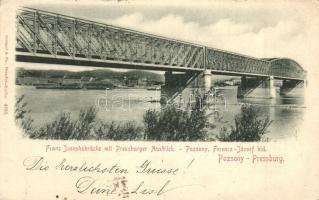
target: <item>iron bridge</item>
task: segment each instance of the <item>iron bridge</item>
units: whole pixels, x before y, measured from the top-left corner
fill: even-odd
[[[16,57],[17,61],[26,62],[71,65],[134,69],[171,71],[198,71],[211,70],[213,74],[236,75],[244,75],[261,77],[266,76],[272,76],[277,79],[290,80],[305,80],[306,73],[303,69],[296,61],[287,58],[259,59],[247,56],[192,43],[177,40],[131,30],[96,22],[45,11],[28,8],[17,9]]]

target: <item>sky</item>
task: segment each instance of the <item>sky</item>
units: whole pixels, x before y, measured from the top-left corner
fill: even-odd
[[[296,3],[296,5],[280,3],[270,3],[266,5],[260,2],[249,5],[244,3],[231,4],[209,3],[186,3],[182,4],[172,3],[119,3],[115,4],[113,3],[93,5],[55,4],[46,4],[28,5],[31,7],[91,20],[123,27],[172,38],[196,43],[212,47],[235,52],[259,58],[280,57],[287,57],[295,60],[299,63],[307,70],[314,66],[314,58],[318,48],[313,40],[317,32],[315,19],[310,21],[306,11],[309,7]]]

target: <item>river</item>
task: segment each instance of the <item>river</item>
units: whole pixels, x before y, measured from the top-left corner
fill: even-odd
[[[155,90],[135,89],[117,89],[104,91],[102,90],[65,90],[43,89],[36,89],[31,86],[17,86],[17,96],[25,94],[25,100],[34,120],[34,124],[39,126],[53,120],[60,112],[70,112],[73,117],[76,117],[81,109],[91,106],[98,106],[98,118],[107,121],[134,121],[137,123],[142,124],[143,113],[148,109],[160,109],[160,104],[149,101],[159,100],[160,96],[160,91]],[[298,131],[301,127],[298,125],[303,121],[304,107],[304,101],[302,91],[297,90],[288,96],[279,96],[277,93],[277,98],[273,99],[259,98],[253,98],[237,99],[236,94],[236,87],[225,87],[220,89],[223,96],[226,101],[220,100],[216,109],[221,113],[226,125],[234,124],[234,115],[240,112],[240,105],[244,103],[258,104],[264,113],[270,116],[272,122],[268,130],[267,137],[275,141],[298,136]]]

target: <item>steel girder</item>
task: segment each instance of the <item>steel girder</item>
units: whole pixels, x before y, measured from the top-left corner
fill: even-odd
[[[306,79],[306,71],[304,71],[302,67],[296,62],[290,59],[284,58],[279,58],[271,60],[271,64],[270,71],[271,74],[275,74],[276,76],[285,77],[293,77],[300,80]]]
[[[35,55],[40,54],[45,54],[51,57],[62,56],[68,56],[74,59],[79,58],[122,61],[163,65],[177,66],[189,68],[204,68],[203,60],[204,56],[203,54],[204,50],[202,46],[162,38],[111,26],[64,16],[56,14],[46,13],[41,11],[25,9],[18,10],[17,21],[17,51],[22,51],[31,53]]]
[[[207,50],[207,68],[215,70],[228,71],[236,72],[241,73],[250,73],[255,74],[270,75],[269,72],[270,63],[262,60],[244,56],[242,56],[228,52],[223,51],[210,48],[208,49]]]
[[[17,11],[17,37],[16,50],[30,55],[46,57],[51,60],[55,58],[60,59],[94,61],[109,63],[109,62],[134,64],[134,66],[143,65],[155,67],[162,66],[158,69],[165,69],[170,70],[173,65],[175,70],[179,68],[199,71],[209,69],[214,72],[238,74],[238,75],[273,76],[276,78],[287,78],[304,80],[305,75],[305,71],[294,62],[279,63],[250,57],[207,47],[200,45],[166,38],[104,24],[48,12],[24,8]]]

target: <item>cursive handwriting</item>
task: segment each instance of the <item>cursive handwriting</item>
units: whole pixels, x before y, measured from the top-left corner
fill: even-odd
[[[59,159],[57,163],[50,160],[46,160],[45,157],[39,156],[31,156],[23,159],[23,165],[26,170],[35,171],[50,171],[48,170],[62,171],[65,173],[82,173],[81,178],[76,179],[75,187],[77,192],[81,194],[116,196],[125,198],[131,195],[153,195],[160,196],[169,192],[188,186],[193,186],[196,184],[184,185],[175,185],[173,177],[184,174],[186,169],[189,169],[194,161],[194,158],[185,168],[184,173],[180,173],[181,171],[179,167],[166,167],[163,160],[160,164],[148,160],[144,160],[138,164],[135,168],[131,169],[126,168],[117,163],[105,164],[101,162],[93,162],[83,161],[79,163],[75,163],[65,158]],[[131,184],[129,190],[126,177],[127,177],[130,172],[144,178]],[[155,182],[149,183],[145,180],[146,176],[150,176],[159,178]],[[104,177],[111,177],[109,181]],[[51,165],[49,165],[49,161],[50,161]]]
[[[87,162],[83,162],[81,165],[77,165],[71,164],[66,161],[68,160],[64,158],[59,164],[55,166],[56,171],[57,170],[66,171],[88,172],[93,173],[97,173],[120,174],[126,174],[128,173],[128,169],[121,168],[118,164],[114,164],[109,167],[106,167],[102,166],[102,163],[94,164],[89,165]]]
[[[25,160],[24,158],[23,165],[26,169],[27,170],[34,170],[45,171],[49,170],[49,167],[46,161],[44,161],[44,158],[40,156],[30,156],[32,157],[27,157]]]
[[[136,172],[136,173],[141,174],[162,174],[169,175],[167,174],[176,175],[179,170],[178,168],[168,168],[170,169],[162,168],[154,168],[149,165],[151,165],[151,161],[145,160],[141,165],[136,168],[138,168]]]
[[[113,196],[111,195],[120,196],[126,198],[132,195],[153,195],[160,196],[169,192],[186,187],[193,186],[200,186],[195,184],[186,185],[182,185],[172,186],[172,180],[166,180],[158,186],[150,186],[143,181],[139,182],[139,184],[132,190],[128,189],[126,177],[116,177],[111,181],[100,179],[96,179],[90,176],[85,176],[78,179],[75,185],[77,192],[83,194],[98,195]]]

